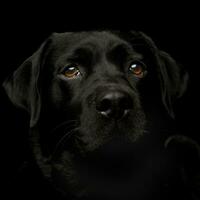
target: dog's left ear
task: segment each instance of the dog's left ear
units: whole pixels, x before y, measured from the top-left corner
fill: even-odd
[[[45,58],[51,42],[51,37],[49,37],[32,56],[25,60],[23,64],[18,68],[17,68],[15,72],[4,81],[3,86],[9,98],[14,105],[23,109],[27,110],[30,115],[30,127],[33,127],[37,122],[40,114],[41,104],[41,98],[39,89],[38,85],[38,81],[41,69],[43,64],[44,64]]]
[[[159,74],[161,82],[162,98],[164,104],[167,109],[168,113],[174,118],[174,113],[173,108],[174,104],[178,98],[182,97],[185,92],[187,88],[189,77],[189,76],[186,70],[173,59],[170,55],[163,51],[158,51],[157,57],[158,55]]]

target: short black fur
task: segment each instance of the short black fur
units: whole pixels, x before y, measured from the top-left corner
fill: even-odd
[[[195,162],[199,167],[199,146],[192,140],[176,133],[174,120],[175,116],[174,105],[178,98],[182,97],[187,88],[188,74],[170,55],[158,49],[152,40],[143,33],[134,31],[125,33],[118,31],[89,31],[91,32],[61,33],[55,33],[50,36],[33,55],[24,62],[4,83],[4,87],[10,99],[15,105],[27,110],[30,115],[30,146],[36,163],[51,187],[58,191],[61,197],[103,199],[136,199],[140,200],[159,199],[195,199],[198,194],[198,186],[194,179],[199,173],[198,169],[191,175],[188,164]],[[134,75],[129,69],[130,65],[135,62],[145,64],[147,74],[141,78]],[[76,66],[81,74],[72,78],[68,78],[63,73],[68,66]],[[192,162],[183,156],[185,149],[195,157]]]

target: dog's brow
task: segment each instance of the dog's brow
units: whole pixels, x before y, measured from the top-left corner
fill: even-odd
[[[93,54],[92,48],[87,46],[83,46],[85,47],[79,47],[73,50],[70,55],[68,55],[67,59],[73,61],[84,62],[84,63],[92,60]]]
[[[130,46],[126,44],[120,44],[113,46],[109,53],[108,52],[108,57],[109,59],[114,61],[117,62],[124,62],[129,59],[135,59],[140,60],[144,57],[142,55],[134,51],[134,49]]]
[[[124,56],[126,56],[128,54],[132,54],[133,53],[133,49],[129,46],[125,44],[118,44],[114,46],[113,46],[111,50],[110,49],[110,53],[117,54]]]

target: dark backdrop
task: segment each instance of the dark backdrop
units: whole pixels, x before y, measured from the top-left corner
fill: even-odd
[[[60,16],[59,10],[53,10],[47,14],[40,11],[40,18],[37,11],[27,9],[22,11],[14,7],[10,11],[10,8],[6,10],[6,14],[2,14],[1,19],[1,38],[0,42],[1,53],[0,78],[1,84],[5,77],[15,69],[29,56],[34,52],[45,39],[53,32],[76,31],[80,30],[103,29],[136,30],[143,31],[153,39],[159,48],[164,50],[171,54],[176,60],[183,64],[190,74],[190,85],[183,101],[181,100],[178,114],[177,123],[179,123],[182,131],[196,140],[200,142],[199,123],[199,92],[200,80],[199,76],[200,70],[199,60],[200,56],[199,32],[198,30],[199,26],[198,13],[194,11],[195,6],[190,9],[186,7],[183,11],[180,6],[172,11],[171,8],[163,12],[164,7],[147,12],[140,7],[138,13],[138,8],[132,7],[127,10],[120,10],[120,6],[118,6],[118,12],[112,10],[102,8],[96,12],[96,10],[88,8],[87,12],[72,9],[68,7]],[[25,124],[27,123],[27,115],[15,109],[8,100],[3,90],[0,88],[0,125],[2,156],[3,161],[1,165],[3,166],[2,174],[6,182],[8,182],[13,179],[18,171],[21,164],[28,154],[26,146],[28,128]]]

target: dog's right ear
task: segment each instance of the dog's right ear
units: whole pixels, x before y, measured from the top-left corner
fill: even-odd
[[[25,60],[23,64],[10,76],[3,82],[3,86],[9,98],[13,104],[28,111],[30,115],[30,126],[32,127],[37,123],[40,113],[41,106],[41,102],[40,91],[38,85],[38,81],[41,69],[44,64],[45,60],[45,58],[47,55],[49,51],[52,40],[53,35],[48,38],[32,56]]]

